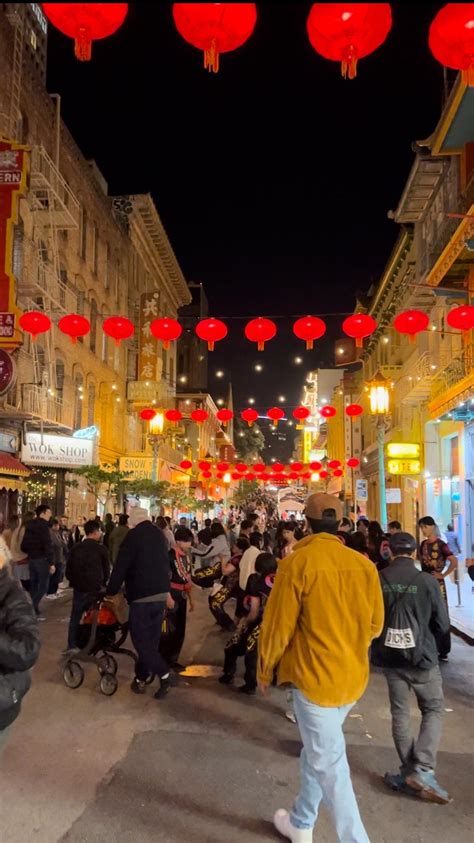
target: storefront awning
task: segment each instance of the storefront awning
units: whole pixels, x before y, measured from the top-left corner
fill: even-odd
[[[11,475],[21,477],[26,477],[31,474],[31,470],[24,465],[20,460],[5,452],[0,452],[0,475]]]

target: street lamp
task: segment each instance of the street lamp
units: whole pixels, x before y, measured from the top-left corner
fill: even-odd
[[[153,455],[152,464],[152,481],[157,482],[158,466],[158,461],[159,449],[164,439],[164,424],[165,418],[163,412],[158,411],[149,423],[149,431],[148,440],[152,448]]]
[[[378,462],[379,484],[380,488],[379,497],[379,519],[383,530],[387,530],[387,514],[386,491],[385,466],[384,452],[386,425],[386,417],[389,413],[390,397],[386,378],[378,371],[374,378],[369,385],[369,390],[370,410],[372,415],[376,417],[377,442],[378,454]]]
[[[224,498],[224,509],[225,517],[228,517],[228,491],[231,481],[231,474],[228,472],[226,472],[223,477],[223,481],[225,493]]]

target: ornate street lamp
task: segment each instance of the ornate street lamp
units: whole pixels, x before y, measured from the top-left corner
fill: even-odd
[[[390,397],[388,383],[385,377],[378,371],[374,378],[369,385],[370,410],[372,415],[376,417],[377,442],[378,454],[379,492],[379,519],[383,530],[387,530],[387,512],[384,450],[385,442],[386,422],[390,407]]]
[[[158,466],[158,461],[159,449],[165,438],[164,429],[165,416],[163,412],[158,411],[150,421],[149,424],[149,429],[148,440],[152,448],[153,455],[152,466],[152,481],[157,482]]]

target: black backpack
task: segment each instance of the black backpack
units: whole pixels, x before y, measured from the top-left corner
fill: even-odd
[[[414,578],[406,587],[404,591],[396,595],[394,602],[387,611],[382,634],[377,643],[377,650],[381,664],[385,667],[416,667],[422,659],[423,653],[423,643],[419,624],[413,611],[405,601],[406,595],[410,593],[410,588],[421,574],[417,572]],[[382,572],[381,578],[391,591],[391,585]]]

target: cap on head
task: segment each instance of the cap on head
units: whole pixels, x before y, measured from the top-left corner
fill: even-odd
[[[390,550],[394,556],[410,555],[415,551],[417,546],[415,538],[410,533],[404,532],[398,532],[390,536],[389,543]]]
[[[130,513],[128,525],[130,528],[134,528],[144,521],[151,521],[147,510],[141,507],[133,507]]]
[[[341,520],[343,513],[343,506],[340,500],[333,495],[325,493],[314,493],[307,498],[305,508],[305,515],[309,518],[319,520],[324,519],[328,519]]]

